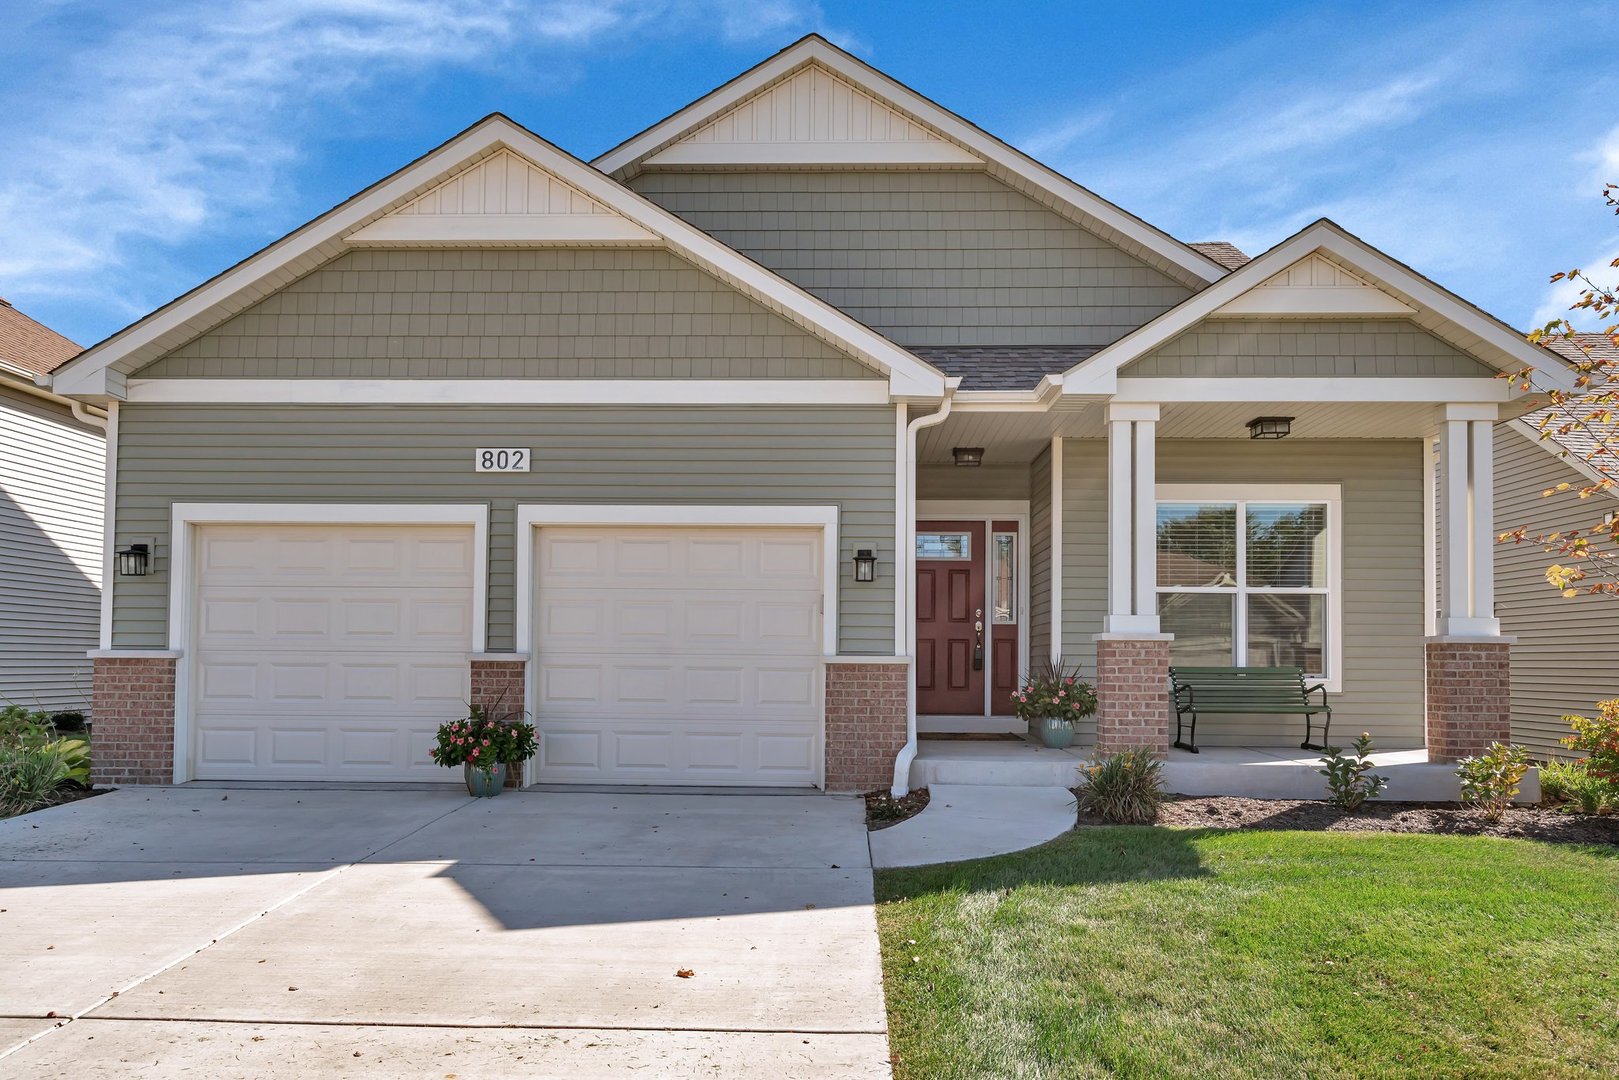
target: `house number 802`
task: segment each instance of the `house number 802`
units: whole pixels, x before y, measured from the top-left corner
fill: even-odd
[[[530,472],[529,450],[525,448],[477,448],[475,452],[475,472]]]

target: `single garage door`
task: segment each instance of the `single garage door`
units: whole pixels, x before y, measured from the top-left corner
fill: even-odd
[[[457,780],[427,758],[438,723],[463,715],[468,695],[473,612],[473,532],[468,528],[438,526],[230,526],[199,527],[191,691],[195,774],[198,779]]]
[[[821,755],[821,532],[817,529],[715,528],[541,528],[536,546],[536,722],[540,730],[539,781],[674,785],[813,785],[819,782]]]

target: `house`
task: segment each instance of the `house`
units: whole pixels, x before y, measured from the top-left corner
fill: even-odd
[[[1516,638],[1512,655],[1512,738],[1543,758],[1566,757],[1572,753],[1558,741],[1570,733],[1565,714],[1592,715],[1595,702],[1619,697],[1619,604],[1610,596],[1585,594],[1567,599],[1548,584],[1544,571],[1559,558],[1536,544],[1527,542],[1505,546],[1496,551],[1497,609],[1505,633]],[[1495,450],[1497,484],[1496,521],[1500,534],[1527,527],[1531,535],[1587,529],[1619,510],[1619,492],[1610,491],[1582,500],[1572,493],[1543,497],[1542,493],[1568,483],[1576,491],[1596,483],[1602,476],[1587,460],[1597,444],[1578,429],[1563,434],[1561,421],[1551,424],[1543,440],[1538,412],[1499,424]],[[1619,348],[1601,334],[1580,334],[1576,344],[1598,359],[1619,359]]]
[[[90,710],[91,666],[86,651],[95,647],[100,616],[104,510],[105,417],[101,410],[42,389],[35,381],[79,352],[79,346],[0,299],[0,539],[5,553],[0,560],[0,702],[53,712]]]
[[[1495,423],[1527,408],[1500,372],[1532,364],[1566,382],[1557,357],[1334,223],[1320,220],[1249,261],[1228,245],[1182,243],[816,36],[807,37],[587,164],[496,114],[81,355],[54,375],[56,391],[110,411],[116,486],[112,544],[122,562],[94,660],[102,781],[453,779],[427,762],[431,730],[471,701],[522,701],[542,732],[526,783],[728,784],[905,790],[921,725],[1003,728],[1020,673],[1049,656],[1080,663],[1097,680],[1101,707],[1083,742],[1167,747],[1166,668],[1177,659],[1300,664],[1327,683],[1340,727],[1449,761],[1507,733],[1508,645],[1493,614],[1492,467]],[[1438,514],[1455,526],[1439,626],[1425,630],[1430,434],[1441,434]],[[1207,719],[1204,743],[1297,745],[1301,732],[1271,716]]]

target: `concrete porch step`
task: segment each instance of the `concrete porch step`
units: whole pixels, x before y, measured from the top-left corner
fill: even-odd
[[[1022,734],[1028,731],[1028,722],[1015,716],[1008,717],[1000,716],[991,717],[981,716],[917,716],[917,729],[919,733],[999,733]]]
[[[910,783],[913,788],[940,785],[1030,786],[1072,788],[1085,761],[1085,749],[1052,750],[1028,741],[941,741],[919,740],[917,755],[911,766]]]

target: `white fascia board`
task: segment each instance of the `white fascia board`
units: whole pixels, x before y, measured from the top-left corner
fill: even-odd
[[[641,163],[645,167],[717,167],[803,165],[827,167],[983,165],[979,158],[951,142],[816,142],[798,143],[675,143],[657,152]]]
[[[1505,380],[1486,377],[1335,378],[1116,378],[1113,402],[1201,403],[1228,402],[1297,402],[1330,401],[1338,403],[1505,403],[1513,392]]]
[[[1167,312],[1091,356],[1064,374],[1064,394],[1095,394],[1126,365],[1214,314],[1216,310],[1269,280],[1272,276],[1316,251],[1327,252],[1352,265],[1359,273],[1379,280],[1413,298],[1416,302],[1546,375],[1545,362],[1554,355],[1531,344],[1515,332],[1324,219],[1309,226]],[[1561,388],[1573,378],[1565,371],[1553,372],[1549,381]],[[1335,386],[1356,380],[1333,381]]]
[[[152,404],[316,404],[587,405],[885,405],[891,402],[889,382],[879,378],[846,380],[803,380],[789,379],[731,380],[668,379],[644,380],[542,379],[309,379],[131,379],[127,401]]]
[[[189,294],[85,352],[59,371],[58,392],[74,395],[123,397],[105,369],[119,358],[192,321],[240,291],[278,276],[291,280],[287,266],[317,248],[333,242],[467,161],[478,160],[502,146],[525,158],[660,238],[671,250],[759,300],[800,317],[803,326],[885,375],[903,375],[936,399],[946,391],[942,372],[840,311],[790,283],[608,177],[499,115],[479,124],[389,178],[277,242]]]
[[[1058,375],[1045,375],[1035,388],[1026,390],[958,390],[953,397],[953,407],[958,411],[1047,411],[1061,395],[1062,377]]]
[[[1228,273],[1225,267],[1084,188],[815,35],[810,35],[592,161],[592,166],[614,175],[632,166],[809,63],[817,63],[868,94],[907,113],[983,161],[1002,168],[1154,252],[1198,283],[1216,282]]]
[[[462,214],[458,215],[400,215],[381,218],[344,237],[344,242],[353,247],[506,244],[539,245],[659,245],[658,236],[627,218],[603,214]]]

